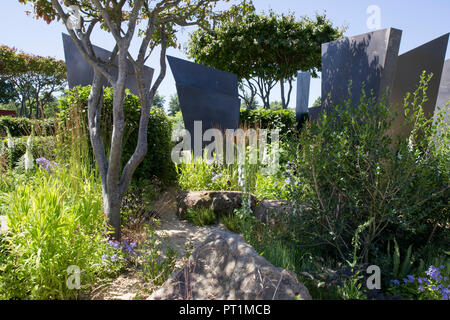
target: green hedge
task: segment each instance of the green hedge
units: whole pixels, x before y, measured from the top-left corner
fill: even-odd
[[[35,133],[42,135],[49,135],[53,134],[55,128],[54,119],[50,119],[40,120],[24,118],[18,118],[7,116],[0,116],[0,137],[6,137],[7,133],[6,128],[8,128],[10,132],[13,137],[17,137],[28,136],[31,132],[33,125],[35,128]]]
[[[172,127],[168,118],[160,108],[151,108],[148,130],[148,151],[146,157],[137,169],[133,177],[135,179],[148,179],[156,177],[165,183],[170,183],[176,180],[176,173],[174,165],[171,159],[171,151],[173,146],[171,141]],[[137,144],[140,113],[139,99],[127,90],[124,101],[125,129],[123,145],[122,162],[122,167],[126,163],[133,153]],[[90,86],[82,87],[79,86],[67,92],[67,95],[61,98],[59,107],[61,111],[59,114],[60,123],[64,126],[67,121],[71,121],[71,117],[75,108],[83,114],[83,120],[87,129],[87,110],[88,98],[90,91]],[[104,93],[101,128],[106,152],[109,152],[112,127],[113,92],[112,88],[105,88]]]
[[[252,128],[257,127],[267,129],[279,128],[281,137],[285,136],[297,131],[296,129],[297,125],[295,111],[289,109],[275,110],[265,109],[259,108],[254,110],[242,109],[240,111],[240,121],[242,126]]]

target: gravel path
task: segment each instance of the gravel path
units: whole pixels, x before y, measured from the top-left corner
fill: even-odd
[[[157,212],[161,222],[155,232],[159,240],[158,242],[165,248],[170,247],[178,252],[178,258],[176,262],[176,269],[181,268],[186,262],[186,249],[193,250],[202,243],[210,232],[219,228],[223,229],[223,225],[213,226],[199,227],[188,222],[180,220],[176,215],[177,209],[177,204],[176,200],[177,190],[169,190],[161,195],[153,204],[153,210]],[[131,271],[120,276],[112,282],[98,288],[88,299],[115,300],[129,300],[139,298],[148,298],[141,293],[146,290],[148,284],[144,283],[135,272]]]

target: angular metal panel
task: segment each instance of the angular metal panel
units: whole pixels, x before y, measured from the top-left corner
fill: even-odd
[[[425,114],[429,119],[434,114],[436,105],[444,62],[450,34],[446,34],[419,47],[418,47],[399,56],[395,80],[389,102],[398,114],[392,125],[390,132],[393,136],[399,135],[405,138],[409,133],[411,128],[406,124],[403,109],[404,98],[407,92],[413,93],[417,89],[422,72],[433,73],[427,92],[428,101],[422,105]]]
[[[297,122],[301,121],[304,115],[308,113],[309,98],[310,90],[311,72],[299,72],[297,78],[297,86],[296,109],[296,116]]]
[[[216,92],[233,96],[238,96],[237,76],[234,74],[219,70],[213,68],[198,64],[171,56],[167,56],[169,63],[175,79],[176,83],[185,86],[199,88],[212,92]]]
[[[436,121],[437,117],[441,110],[445,110],[443,112],[444,120],[448,126],[450,123],[450,59],[445,61],[444,66],[442,73],[439,91],[434,117],[434,121]],[[439,134],[441,132],[442,128],[439,127],[438,130]]]
[[[206,130],[213,128],[217,128],[223,131],[227,129],[236,129],[239,127],[240,113],[240,101],[238,97],[238,89],[237,76],[233,74],[211,68],[173,57],[167,56],[172,71],[175,79],[180,105],[186,129],[191,133],[191,148],[194,148],[194,141],[202,137],[194,137],[194,121],[202,121],[202,136]]]
[[[349,97],[348,92],[349,81],[352,81],[352,88],[351,93],[352,105],[356,106],[360,100],[361,90],[364,84],[365,92],[369,95],[372,90],[375,97],[381,97],[392,85],[395,75],[395,71],[401,39],[402,31],[394,28],[390,28],[322,44],[322,105],[325,110],[329,110],[332,106],[341,104]]]
[[[84,86],[92,84],[93,78],[93,68],[81,55],[72,39],[69,35],[63,33],[62,35],[68,81],[69,88],[71,89],[78,85]],[[126,86],[133,94],[138,95],[137,83],[132,64],[128,61],[127,67],[128,73],[126,82]],[[111,57],[111,52],[97,46],[92,45],[94,52],[99,59],[106,61]],[[151,83],[154,71],[151,67],[145,67],[144,78],[145,84],[149,87]],[[118,68],[111,68],[110,71],[113,75],[114,78],[117,78]],[[110,86],[109,82],[105,79],[102,86],[108,87]]]

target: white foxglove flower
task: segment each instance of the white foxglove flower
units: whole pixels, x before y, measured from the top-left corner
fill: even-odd
[[[15,145],[14,140],[14,139],[11,134],[8,128],[6,128],[7,132],[7,143],[8,149],[10,149],[14,148]]]
[[[31,153],[31,151],[30,153],[27,147],[27,149],[24,157],[24,164],[25,170],[32,170],[34,167],[34,159]]]

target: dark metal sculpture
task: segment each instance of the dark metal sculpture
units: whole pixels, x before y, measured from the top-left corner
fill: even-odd
[[[405,96],[408,92],[413,93],[417,88],[422,71],[434,74],[429,84],[427,92],[428,101],[422,105],[423,110],[426,117],[430,118],[434,115],[445,58],[449,38],[449,34],[446,34],[421,46],[416,48],[401,55],[398,60],[396,75],[389,102],[396,112],[398,117],[393,121],[390,132],[393,136],[407,137],[411,129],[405,120],[403,109],[403,104]]]
[[[308,119],[308,109],[310,89],[311,73],[309,72],[299,72],[297,79],[297,88],[296,111],[296,118],[298,126],[298,129],[300,129],[305,121]]]
[[[442,72],[441,80],[437,100],[436,106],[439,107],[443,107],[448,103],[450,103],[450,59],[445,61],[444,66]]]
[[[217,128],[223,131],[227,129],[237,129],[239,125],[240,115],[240,101],[238,97],[238,85],[237,76],[233,74],[173,57],[167,56],[168,61],[175,79],[181,109],[185,126],[191,135],[191,148],[193,148],[195,140],[200,141],[198,137],[194,137],[194,121],[202,121],[202,137],[206,130],[213,128]]]
[[[354,107],[359,103],[361,91],[364,85],[365,92],[369,95],[372,90],[375,97],[381,97],[391,87],[395,77],[395,73],[402,32],[400,29],[390,28],[322,44],[322,109],[329,110],[334,105],[342,104],[349,97],[348,90],[350,80],[352,83],[351,94],[352,104]]]
[[[68,81],[69,88],[71,89],[78,85],[84,86],[92,84],[93,76],[93,68],[81,55],[72,39],[69,35],[63,33],[62,35]],[[128,60],[128,73],[126,82],[126,86],[133,94],[138,95],[138,90],[136,78],[134,75],[134,70],[132,65]],[[108,61],[112,53],[111,52],[97,46],[93,46],[94,52],[98,58],[104,61]],[[149,67],[145,67],[144,78],[144,82],[149,88],[153,76],[154,70]],[[117,68],[111,68],[110,71],[117,78]],[[103,85],[107,87],[111,86],[105,78]]]

